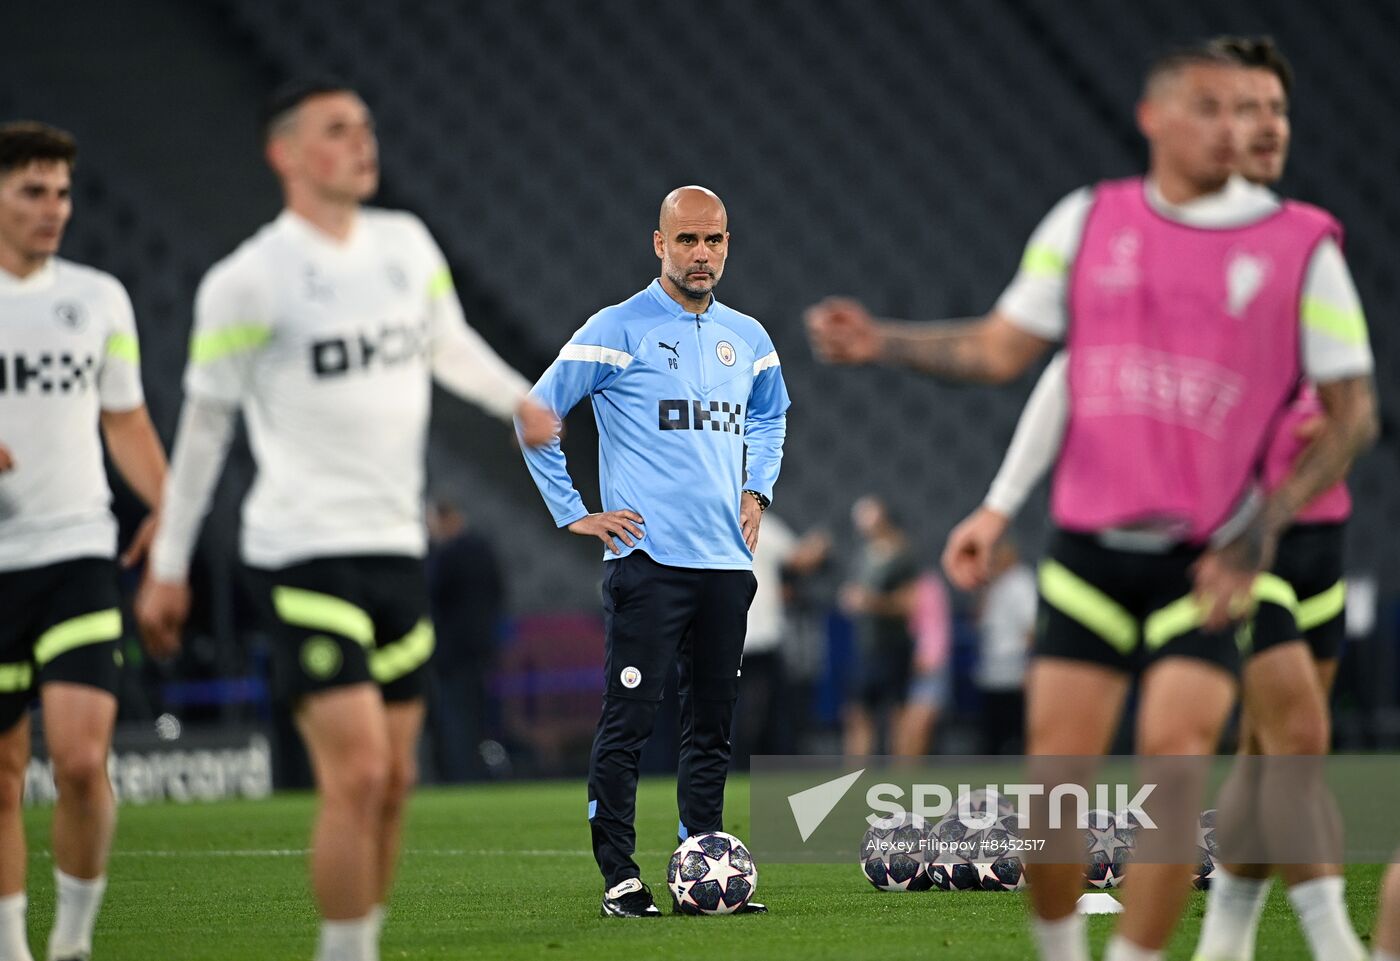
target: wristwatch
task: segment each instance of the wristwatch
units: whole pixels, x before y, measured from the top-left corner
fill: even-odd
[[[770,505],[771,500],[760,492],[750,489],[745,489],[743,493],[750,495],[757,501],[761,512],[766,511]]]

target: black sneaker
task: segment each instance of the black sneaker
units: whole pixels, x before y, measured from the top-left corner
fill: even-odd
[[[661,916],[661,912],[655,904],[649,887],[635,877],[623,881],[605,892],[602,902],[601,916],[608,917],[631,918]]]

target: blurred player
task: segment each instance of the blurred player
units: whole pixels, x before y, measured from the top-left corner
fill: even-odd
[[[1400,861],[1396,861],[1387,871],[1384,877],[1380,899],[1380,911],[1373,940],[1374,948],[1373,961],[1400,961]]]
[[[70,181],[77,148],[69,134],[41,124],[21,121],[0,126],[0,369],[0,636],[0,961],[27,961],[25,880],[27,859],[20,809],[31,741],[28,707],[37,697],[43,712],[43,730],[58,793],[52,831],[58,911],[46,954],[51,961],[89,958],[95,919],[106,887],[105,868],[115,822],[115,804],[107,774],[107,760],[116,713],[122,619],[114,558],[117,532],[103,460],[103,443],[122,476],[147,506],[156,507],[165,475],[165,457],[144,405],[136,327],[128,294],[115,277],[55,256],[72,210]],[[132,565],[143,555],[150,528],[145,525],[122,562]]]
[[[528,466],[558,527],[603,541],[606,690],[589,767],[588,811],[594,854],[604,878],[602,916],[624,918],[660,915],[635,861],[635,810],[639,755],[650,734],[668,676],[677,671],[681,725],[677,789],[680,837],[723,830],[724,791],[731,750],[730,737],[748,611],[757,585],[751,570],[762,518],[778,477],[789,402],[776,350],[760,322],[718,303],[712,294],[725,269],[729,238],[727,211],[713,191],[693,186],[674,189],[663,202],[653,243],[662,275],[634,297],[596,313],[572,336],[531,394],[561,416],[590,396],[599,428],[603,511],[590,513],[574,486],[559,444],[525,452]],[[751,901],[744,911],[766,911]]]
[[[899,720],[906,714],[915,661],[915,639],[910,625],[920,568],[902,528],[888,504],[874,495],[865,495],[852,504],[852,523],[861,543],[850,581],[842,586],[837,598],[841,609],[853,622],[856,641],[856,665],[843,709],[843,751],[849,757],[876,753],[900,753]]]
[[[1273,573],[1284,580],[1283,603],[1263,602],[1250,629],[1251,655],[1245,666],[1240,752],[1247,755],[1296,756],[1326,754],[1328,743],[1327,695],[1335,678],[1343,628],[1343,527],[1351,508],[1345,485],[1340,483],[1311,501],[1281,538]],[[1061,354],[1050,363],[1031,395],[1005,460],[982,506],[952,532],[943,558],[951,578],[966,587],[984,580],[989,550],[1058,454],[1067,417],[1066,358]],[[1211,46],[1248,68],[1238,104],[1246,124],[1244,148],[1237,159],[1237,170],[1250,181],[1265,186],[1281,179],[1290,139],[1288,100],[1292,84],[1292,69],[1268,39],[1218,38]],[[1256,928],[1269,889],[1270,869],[1266,864],[1222,866],[1213,882],[1197,956],[1200,961],[1246,961],[1252,957]],[[1315,957],[1354,961],[1365,954],[1348,918],[1341,872],[1337,866],[1286,864],[1278,866]],[[1314,387],[1304,384],[1268,446],[1264,483],[1275,487],[1304,449],[1323,412]],[[1361,306],[1335,243],[1325,240],[1313,267],[1313,304],[1341,316],[1361,316]],[[1236,776],[1243,782],[1260,776],[1258,770],[1239,768]],[[1267,599],[1278,583],[1263,580],[1258,587]],[[1300,803],[1281,796],[1278,803]]]
[[[1025,369],[1051,340],[1068,335],[1069,424],[1056,478],[1053,509],[1059,530],[1040,578],[1045,614],[1028,687],[1028,751],[1034,755],[1092,755],[1106,748],[1134,671],[1142,674],[1137,746],[1141,755],[1211,754],[1232,704],[1238,656],[1229,620],[1248,606],[1257,572],[1270,565],[1277,539],[1303,505],[1340,479],[1377,431],[1371,365],[1361,314],[1333,312],[1318,263],[1339,257],[1335,222],[1319,210],[1287,203],[1231,174],[1247,126],[1233,106],[1247,78],[1232,56],[1200,47],[1163,59],[1152,69],[1137,117],[1151,145],[1151,173],[1145,182],[1110,183],[1067,196],[1033,234],[1017,278],[988,317],[957,325],[881,325],[851,301],[827,301],[808,314],[817,353],[835,361],[896,363],[955,379],[1006,381]],[[1310,450],[1233,538],[1209,542],[1252,482],[1254,459],[1302,373],[1316,381],[1327,416]],[[1158,959],[1186,898],[1187,867],[1138,863],[1108,960]],[[1074,915],[1079,866],[1039,864],[1030,867],[1037,944],[1047,960],[1088,958],[1083,921]]]
[[[286,210],[206,274],[197,296],[182,416],[150,575],[141,593],[137,611],[153,653],[174,653],[188,609],[187,564],[241,408],[259,473],[243,510],[242,547],[274,645],[274,670],[311,756],[320,802],[312,843],[311,880],[323,920],[317,957],[323,961],[374,959],[397,854],[403,808],[415,776],[415,754],[424,711],[424,666],[434,647],[424,580],[423,468],[432,380],[502,418],[520,415],[527,444],[552,437],[555,419],[525,397],[529,386],[465,324],[444,257],[421,222],[411,214],[361,207],[378,186],[377,144],[370,113],[357,94],[328,81],[285,88],[272,99],[265,124],[266,158],[282,183]]]

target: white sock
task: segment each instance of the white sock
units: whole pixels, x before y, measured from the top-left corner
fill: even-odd
[[[91,953],[94,924],[106,889],[106,876],[90,879],[80,879],[55,868],[56,906],[54,924],[49,938],[48,957]]]
[[[323,920],[315,961],[378,961],[379,957],[377,941],[374,936],[373,912],[361,918],[343,921]]]
[[[1220,867],[1212,880],[1204,918],[1194,958],[1198,961],[1252,961],[1259,921],[1273,878],[1256,879],[1232,875]]]
[[[1086,918],[1076,913],[1056,921],[1048,921],[1038,918],[1033,919],[1033,936],[1042,961],[1090,961],[1087,933]]]
[[[373,942],[378,943],[382,934],[383,927],[387,916],[387,906],[383,904],[376,904],[372,906],[369,916],[372,928]]]
[[[16,894],[0,898],[0,961],[33,961],[27,942],[27,927],[26,922],[27,900],[26,894],[22,891]]]
[[[1161,961],[1164,953],[1160,950],[1151,950],[1140,947],[1115,934],[1110,940],[1103,961]]]
[[[1400,954],[1394,953],[1378,948],[1374,953],[1372,961],[1400,961]]]
[[[1288,896],[1309,944],[1313,958],[1319,961],[1365,961],[1366,951],[1352,926],[1345,902],[1345,880],[1339,876],[1329,876],[1294,885],[1288,892]]]

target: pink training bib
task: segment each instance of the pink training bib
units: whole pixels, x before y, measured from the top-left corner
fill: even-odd
[[[1069,357],[1070,416],[1052,493],[1052,513],[1061,527],[1083,533],[1142,525],[1169,530],[1185,541],[1201,543],[1227,518],[1255,477],[1266,446],[1299,378],[1299,303],[1306,268],[1320,239],[1341,234],[1330,215],[1307,205],[1287,201],[1275,214],[1239,228],[1211,229],[1184,225],[1161,216],[1146,202],[1142,178],[1100,184],[1087,220],[1069,286]]]

